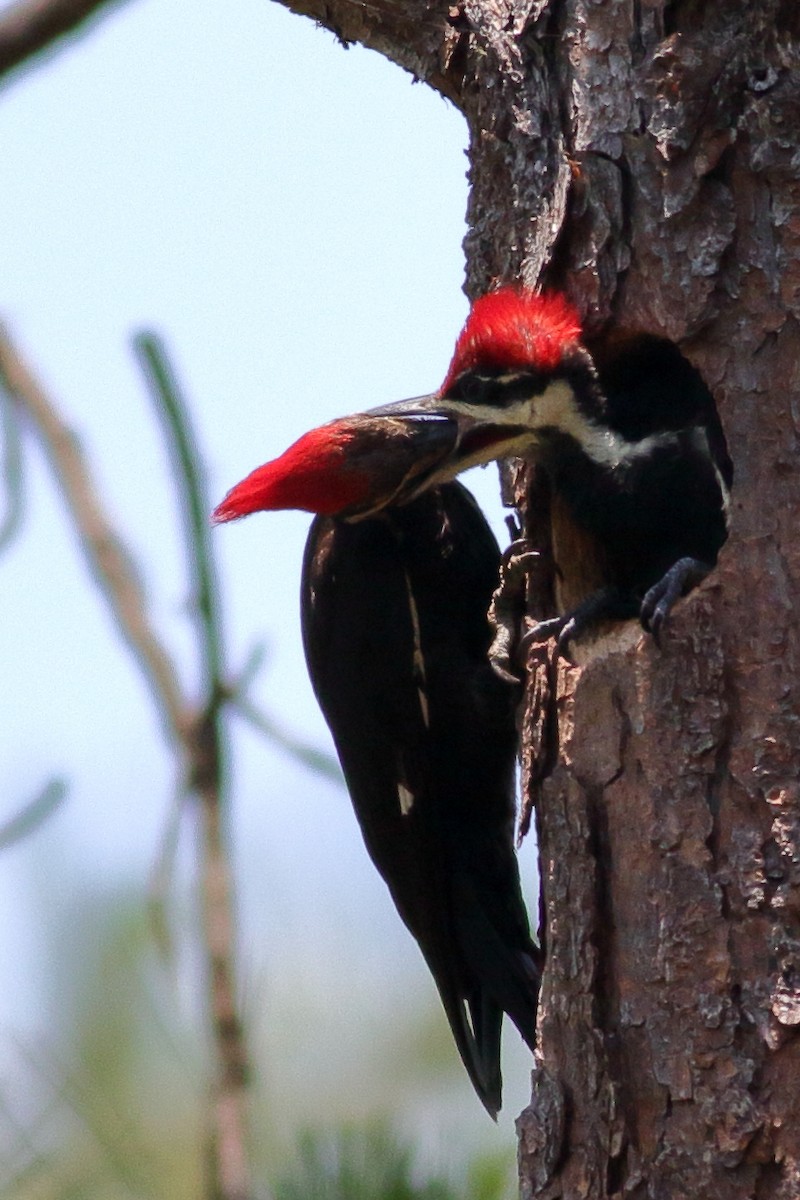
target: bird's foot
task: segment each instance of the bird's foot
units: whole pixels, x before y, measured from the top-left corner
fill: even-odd
[[[489,662],[496,673],[507,682],[519,685],[521,673],[513,668],[519,644],[519,631],[524,616],[527,579],[530,572],[540,564],[542,555],[537,551],[531,550],[526,539],[518,537],[506,548],[501,561],[499,584],[493,595],[488,615],[489,621],[494,630],[493,640],[488,652]]]
[[[521,648],[524,652],[529,646],[556,638],[556,657],[561,656],[567,657],[566,651],[570,642],[582,634],[597,621],[603,619],[616,619],[631,615],[630,607],[616,588],[607,587],[599,590],[588,597],[569,613],[539,622],[521,638]]]
[[[642,601],[639,614],[642,627],[651,633],[657,645],[660,645],[660,634],[676,601],[701,582],[713,570],[710,565],[694,558],[684,557],[673,564],[660,580],[647,591]]]

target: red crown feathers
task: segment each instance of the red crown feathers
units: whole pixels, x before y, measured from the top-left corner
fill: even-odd
[[[458,339],[450,366],[439,394],[445,396],[459,376],[468,371],[484,368],[535,369],[546,372],[554,370],[561,362],[566,352],[578,343],[581,333],[580,319],[576,309],[559,293],[543,294],[512,286],[479,297],[473,304],[465,325]]]

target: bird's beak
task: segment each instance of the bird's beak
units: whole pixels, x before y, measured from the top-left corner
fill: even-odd
[[[365,416],[418,419],[444,419],[451,415],[446,409],[446,402],[437,392],[426,395],[398,401],[367,410]]]
[[[504,409],[482,407],[434,393],[377,408],[321,426],[304,435],[278,458],[257,468],[230,492],[212,514],[215,522],[231,521],[257,511],[293,508],[355,520],[373,515],[388,506],[405,504],[430,488],[448,481],[469,467],[525,451],[521,442],[528,433],[510,421]]]
[[[530,445],[531,432],[518,410],[479,404],[434,393],[428,395],[394,403],[370,410],[365,415],[376,418],[388,418],[413,424],[431,425],[436,422],[450,431],[447,438],[440,434],[440,441],[450,440],[450,451],[427,473],[425,487],[450,479],[468,468],[495,460],[524,454]],[[417,487],[414,494],[424,489]]]

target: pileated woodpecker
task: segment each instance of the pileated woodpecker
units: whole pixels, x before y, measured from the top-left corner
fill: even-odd
[[[431,489],[413,501],[356,523],[320,516],[312,524],[305,553],[301,597],[304,647],[313,687],[332,733],[367,849],[388,886],[399,913],[417,941],[434,978],[459,1051],[477,1093],[492,1117],[501,1106],[500,1038],[503,1013],[507,1012],[530,1047],[534,1048],[540,971],[539,952],[530,937],[514,848],[517,689],[500,680],[486,660],[491,636],[486,615],[498,574],[501,556],[493,535],[469,491],[453,482]]]
[[[304,558],[301,597],[303,642],[312,685],[332,733],[368,853],[386,882],[400,915],[418,943],[436,983],[458,1049],[477,1094],[493,1118],[501,1106],[500,1038],[503,1013],[507,1012],[530,1047],[534,1049],[541,953],[531,940],[514,847],[517,688],[500,679],[486,659],[491,637],[487,613],[500,568],[500,548],[471,494],[459,482],[444,483],[397,507],[388,504],[371,516],[372,502],[353,482],[382,463],[380,450],[392,446],[380,478],[387,494],[444,448],[438,433],[451,437],[448,425],[380,420],[340,424],[319,454],[332,470],[306,474],[305,452],[318,453],[313,435],[295,457],[295,469],[270,480],[268,468],[240,486],[236,517],[258,492],[258,508],[306,507],[325,513],[312,522]],[[346,478],[333,471],[353,433],[356,442]],[[230,497],[216,511],[215,520],[231,519]],[[361,510],[357,521],[342,519],[356,502]]]
[[[229,493],[216,512],[217,520],[228,520],[262,508],[298,507],[355,520],[389,506],[399,506],[473,465],[512,455],[534,460],[548,476],[558,512],[593,545],[599,587],[560,616],[539,624],[532,637],[559,636],[561,644],[599,618],[639,618],[656,636],[677,599],[711,570],[727,534],[727,509],[732,470],[713,400],[700,375],[672,344],[654,336],[611,339],[595,348],[596,364],[582,343],[579,315],[563,297],[508,287],[475,300],[440,391],[332,422],[305,435],[276,460],[258,469]]]

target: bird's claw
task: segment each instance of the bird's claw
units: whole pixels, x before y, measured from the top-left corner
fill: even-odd
[[[522,636],[519,647],[522,655],[532,646],[546,642],[552,638],[556,639],[557,655],[563,654],[571,638],[575,635],[577,624],[573,614],[566,614],[561,616],[544,620],[537,623]]]
[[[513,659],[517,657],[519,628],[524,612],[526,584],[528,573],[539,564],[541,557],[538,551],[530,550],[525,538],[516,538],[504,551],[501,562],[499,584],[494,593],[488,615],[489,621],[494,629],[494,637],[488,652],[489,661],[496,674],[506,682],[519,685],[521,674],[513,670]]]
[[[712,569],[710,565],[690,557],[684,557],[673,564],[660,580],[647,591],[642,601],[639,614],[642,627],[653,636],[656,645],[660,648],[660,635],[677,600],[702,581]]]
[[[611,588],[603,588],[589,596],[571,612],[539,622],[521,638],[521,650],[525,650],[532,645],[547,641],[554,637],[556,641],[556,657],[567,657],[567,649],[571,641],[583,633],[598,620],[607,617],[632,614],[620,613],[620,597],[616,590]]]

